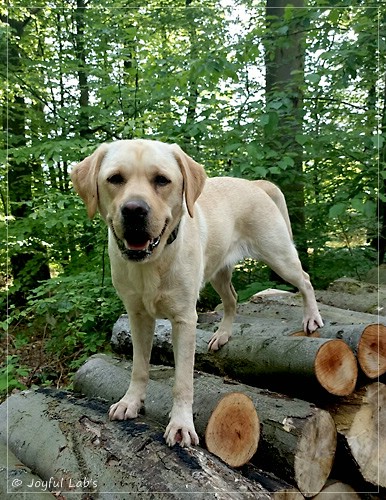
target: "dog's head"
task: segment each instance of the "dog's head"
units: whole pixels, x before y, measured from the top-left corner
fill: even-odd
[[[98,210],[111,230],[123,256],[132,261],[143,261],[160,252],[177,228],[185,209],[193,217],[194,204],[203,189],[206,177],[204,169],[177,146],[149,140],[122,140],[107,144],[103,144],[91,155],[75,166],[71,173],[74,188],[84,201],[91,219]]]

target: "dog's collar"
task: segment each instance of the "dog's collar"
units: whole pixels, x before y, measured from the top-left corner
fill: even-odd
[[[169,245],[175,241],[178,235],[179,228],[180,226],[180,221],[175,228],[169,236],[169,237],[167,241],[168,246]]]

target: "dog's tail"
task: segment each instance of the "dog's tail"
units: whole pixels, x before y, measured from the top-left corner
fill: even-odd
[[[257,186],[265,191],[275,203],[279,209],[285,221],[291,239],[293,239],[293,235],[290,220],[286,203],[284,195],[280,189],[274,184],[266,180],[258,180],[254,181]]]

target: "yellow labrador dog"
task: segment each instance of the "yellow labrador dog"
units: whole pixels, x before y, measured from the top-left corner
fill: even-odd
[[[71,176],[75,189],[84,201],[91,218],[98,210],[108,226],[109,246],[113,283],[127,310],[130,320],[134,354],[130,386],[121,400],[111,406],[109,415],[112,420],[134,419],[144,403],[149,373],[149,363],[156,318],[168,318],[172,324],[172,337],[175,362],[175,380],[173,392],[173,405],[165,435],[166,442],[172,447],[178,441],[183,447],[198,443],[192,416],[194,355],[195,351],[196,305],[200,290],[205,282],[210,281],[222,300],[224,307],[224,315],[218,330],[210,340],[209,347],[213,352],[226,343],[231,335],[233,321],[236,311],[236,294],[231,283],[233,265],[242,258],[249,256],[263,261],[284,279],[299,289],[304,301],[303,330],[310,332],[323,325],[309,277],[302,269],[294,244],[284,196],[278,188],[267,181],[251,181],[235,178],[207,178],[204,169],[177,146],[149,140],[122,140],[101,146],[73,169]]]

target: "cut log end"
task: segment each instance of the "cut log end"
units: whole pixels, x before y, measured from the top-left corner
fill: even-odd
[[[357,379],[358,371],[357,362],[353,353],[346,343],[341,340],[333,339],[321,346],[317,354],[315,361],[315,373],[318,381],[329,393],[339,396],[345,396],[350,394],[354,391]]]
[[[295,457],[295,472],[296,484],[305,497],[312,496],[319,492],[325,483],[331,471],[335,454],[337,439],[337,434],[335,424],[331,416],[327,411],[319,410],[312,419],[308,420],[303,430],[303,434],[298,447]]]
[[[249,461],[256,452],[260,434],[260,422],[254,405],[251,399],[243,393],[231,393],[226,395],[220,400],[209,419],[205,433],[205,439],[208,450],[223,460],[224,462],[233,467],[240,467]]]
[[[365,375],[370,378],[376,378],[386,372],[386,326],[379,324],[369,324],[364,330],[358,345],[358,362]]]
[[[336,480],[329,480],[318,495],[315,496],[313,500],[360,500],[359,496],[352,487],[346,484]]]

